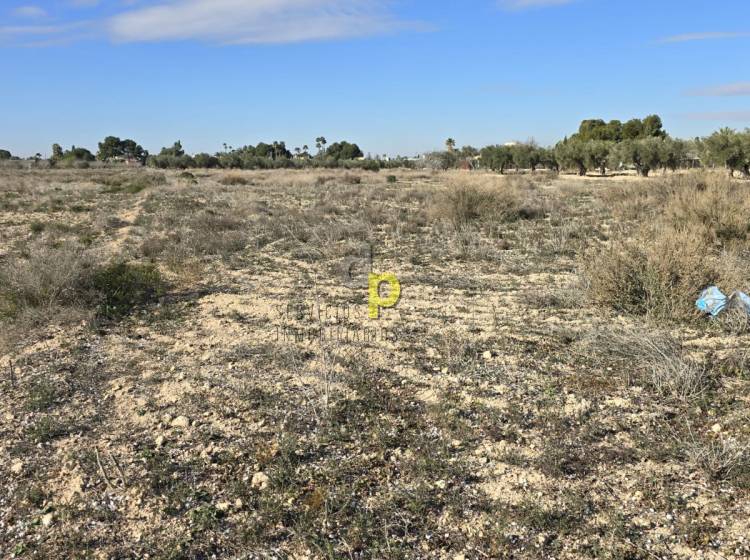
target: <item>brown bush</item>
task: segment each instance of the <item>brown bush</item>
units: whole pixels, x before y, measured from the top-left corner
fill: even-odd
[[[242,176],[234,174],[236,175],[226,175],[222,177],[219,181],[219,183],[225,186],[242,186],[250,184],[249,180]]]
[[[430,210],[431,217],[438,221],[447,221],[457,228],[473,222],[512,222],[524,219],[539,219],[545,217],[549,209],[547,202],[539,193],[536,186],[530,182],[520,181],[508,181],[498,186],[475,184],[462,184],[445,191],[437,196]]]
[[[74,305],[85,299],[92,286],[93,258],[80,247],[72,244],[67,244],[60,247],[32,246],[25,255],[11,258],[0,269],[0,307],[5,308],[5,314],[11,314],[26,307],[39,308],[50,308],[56,306]]]
[[[655,217],[636,231],[632,238],[614,239],[610,244],[588,252],[581,267],[592,298],[596,303],[621,311],[672,320],[684,320],[698,316],[693,304],[702,290],[711,285],[717,285],[728,293],[736,289],[748,289],[747,271],[749,264],[747,256],[750,215],[750,204],[743,199],[739,185],[725,178],[703,174],[675,177],[655,188],[656,195],[649,195],[637,188],[633,194],[637,208],[649,208]]]

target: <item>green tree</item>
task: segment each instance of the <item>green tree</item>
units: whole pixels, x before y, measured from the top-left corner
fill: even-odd
[[[730,176],[733,176],[735,171],[740,170],[744,172],[747,168],[748,152],[746,152],[747,146],[741,134],[734,130],[729,128],[722,128],[703,140],[704,156],[711,164],[723,166],[728,169]]]
[[[555,156],[561,167],[566,168],[575,168],[580,176],[585,176],[587,171],[587,160],[586,143],[574,138],[566,139],[558,143],[555,147]]]
[[[360,158],[364,156],[362,151],[357,144],[342,141],[340,142],[336,142],[330,145],[326,151],[326,157],[335,160],[350,160]]]
[[[58,161],[62,159],[64,155],[64,153],[63,148],[58,144],[56,143],[52,145],[52,154],[50,159],[53,161]]]
[[[149,153],[134,141],[130,139],[122,140],[118,137],[110,136],[104,139],[98,146],[97,159],[104,161],[108,161],[114,159],[136,160],[142,163],[146,161]]]
[[[193,158],[196,167],[209,169],[210,168],[215,168],[219,167],[220,163],[219,158],[206,153],[197,153]]]
[[[668,137],[663,140],[661,147],[661,154],[660,158],[662,167],[665,171],[668,169],[672,171],[679,169],[687,158],[689,149],[688,143],[679,139],[673,139]]]
[[[517,144],[511,147],[511,151],[513,156],[513,162],[516,169],[530,169],[533,174],[541,161],[540,152],[538,146],[533,142],[529,142],[530,143]]]
[[[636,118],[628,121],[623,125],[622,132],[622,140],[635,140],[643,137],[644,126],[641,120]]]
[[[647,178],[651,171],[660,167],[664,140],[660,138],[652,137],[633,140],[628,140],[624,141],[618,145],[617,155],[622,163],[629,164],[634,166],[638,174]]]
[[[510,148],[506,146],[488,146],[482,149],[480,153],[480,161],[482,166],[503,174],[508,167],[512,165],[513,161],[513,154]]]
[[[9,160],[13,157],[10,151],[2,149],[0,149],[0,160]]]
[[[587,167],[600,170],[601,175],[605,176],[614,143],[610,141],[602,140],[591,140],[585,144],[584,151]]]
[[[643,131],[643,138],[648,138],[652,137],[659,138],[666,138],[667,134],[663,129],[663,123],[661,118],[657,115],[649,115],[642,121]]]
[[[451,152],[451,153],[455,151],[456,143],[455,139],[451,138],[448,138],[445,142],[445,144],[447,151]]]
[[[162,148],[159,155],[162,156],[181,157],[185,155],[185,152],[181,143],[179,140],[174,143],[172,147],[167,148],[166,146]]]

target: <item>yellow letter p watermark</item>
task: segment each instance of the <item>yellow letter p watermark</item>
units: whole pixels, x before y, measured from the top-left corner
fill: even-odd
[[[378,319],[380,314],[380,309],[392,308],[398,303],[401,293],[401,286],[397,277],[392,273],[377,274],[369,273],[369,317],[372,319]],[[386,282],[389,286],[389,292],[386,298],[381,298],[380,293],[380,286]]]

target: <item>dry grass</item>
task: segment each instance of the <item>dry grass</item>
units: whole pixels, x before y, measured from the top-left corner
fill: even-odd
[[[94,264],[94,257],[83,248],[74,244],[66,244],[59,247],[51,247],[43,245],[32,245],[21,255],[12,257],[0,267],[0,302],[4,302],[7,310],[20,310],[27,307],[44,308],[48,309],[58,306],[76,305],[86,298],[92,286],[91,281]]]
[[[477,222],[486,223],[510,222],[544,218],[550,208],[534,183],[524,178],[510,178],[496,185],[466,181],[461,181],[441,193],[436,199],[431,209],[432,218],[439,221],[445,221],[458,228],[464,225]]]
[[[0,471],[0,543],[19,558],[55,558],[383,558],[669,558],[679,549],[685,557],[749,558],[747,461],[748,335],[743,326],[708,322],[654,324],[649,317],[691,318],[694,289],[714,278],[727,289],[740,288],[745,243],[728,207],[707,217],[699,207],[707,190],[720,203],[725,184],[695,186],[702,178],[612,180],[397,170],[379,174],[352,170],[163,172],[164,183],[132,190],[151,170],[91,170],[0,170],[0,301],[8,311],[0,316]],[[376,322],[367,319],[367,271],[395,273],[402,284],[402,300]],[[581,262],[603,297],[598,307],[582,296]],[[352,264],[365,283],[344,279]],[[324,326],[328,337],[300,340],[299,332],[317,335]],[[234,184],[221,184],[226,175],[242,177]]]
[[[694,361],[687,353],[681,343],[665,332],[649,329],[602,327],[591,333],[582,343],[587,352],[604,357],[608,360],[618,360],[620,364],[628,363],[632,365],[623,371],[627,383],[639,383],[653,390],[659,395],[687,402],[704,397],[711,386],[712,381],[707,367]],[[637,363],[632,359],[637,356]]]
[[[631,237],[621,236],[590,252],[583,262],[584,274],[589,284],[591,298],[599,304],[609,306],[616,310],[670,320],[688,320],[696,316],[693,304],[702,290],[714,283],[728,292],[748,288],[748,225],[750,221],[750,205],[742,194],[742,186],[726,178],[710,175],[694,175],[650,185],[656,194],[648,194],[643,186],[635,189],[634,200],[628,199],[638,210],[624,214],[641,217],[648,216],[646,223],[639,224]],[[645,213],[641,207],[649,208]],[[622,191],[617,196],[625,196]]]

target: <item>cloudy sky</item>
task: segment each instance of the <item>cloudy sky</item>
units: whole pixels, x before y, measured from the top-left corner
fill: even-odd
[[[0,48],[3,64],[0,92],[0,146],[18,154],[49,153],[52,142],[93,147],[106,134],[134,138],[153,152],[179,138],[189,151],[218,151],[224,142],[235,145],[285,139],[290,147],[312,145],[316,136],[357,141],[366,152],[410,155],[439,147],[447,136],[477,146],[532,137],[544,145],[574,131],[583,118],[626,119],[651,113],[661,113],[668,130],[677,136],[692,137],[725,125],[740,129],[750,126],[750,1],[731,0],[353,0],[4,0],[0,5]]]

